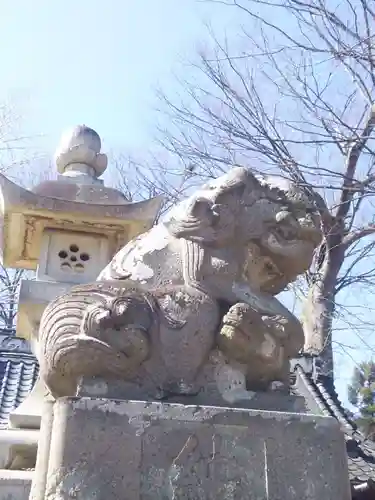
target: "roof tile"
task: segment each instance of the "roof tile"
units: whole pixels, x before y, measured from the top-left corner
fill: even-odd
[[[30,392],[36,380],[39,371],[38,364],[34,356],[30,354],[12,352],[8,353],[2,352],[0,355],[0,428],[7,427],[10,413],[22,403]]]
[[[295,376],[294,391],[304,397],[308,411],[334,417],[340,422],[345,438],[348,457],[348,464],[349,474],[351,482],[356,483],[366,482],[371,479],[375,481],[375,443],[366,439],[358,429],[356,425],[347,414],[340,402],[331,379],[318,376],[316,381],[310,374],[305,372],[303,366],[295,364]]]

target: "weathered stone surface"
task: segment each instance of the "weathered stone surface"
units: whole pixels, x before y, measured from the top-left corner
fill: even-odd
[[[223,376],[226,387],[220,387],[214,373],[207,370],[203,374],[205,378],[198,377],[197,392],[189,395],[176,394],[168,396],[168,402],[189,405],[206,405],[265,410],[286,412],[305,413],[306,409],[304,398],[276,391],[260,392],[248,391],[235,380],[233,386],[229,384],[231,377],[227,372]],[[145,400],[151,402],[156,402],[142,385],[137,386],[120,379],[104,379],[96,377],[91,378],[83,377],[78,384],[77,396],[106,398],[116,400]]]
[[[36,280],[23,280],[21,283],[17,313],[17,335],[30,341],[32,352],[38,353],[38,333],[41,316],[47,304],[70,289],[73,284],[93,281],[119,248],[131,238],[143,232],[151,227],[162,202],[160,197],[140,203],[132,203],[118,190],[106,187],[100,177],[107,164],[107,156],[101,152],[101,139],[95,131],[85,126],[78,126],[64,135],[56,154],[56,165],[59,172],[58,179],[44,181],[30,191],[19,187],[0,174],[0,190],[3,201],[0,215],[1,223],[0,240],[4,266],[37,269]],[[10,416],[10,423],[13,427],[30,428],[39,428],[44,394],[46,390],[43,381],[39,380],[31,394]],[[4,340],[2,347],[10,349],[17,341]]]
[[[33,472],[29,471],[20,471],[0,470],[0,500],[29,500],[29,496],[33,474]]]
[[[208,407],[83,398],[63,398],[55,403],[49,454],[46,488],[42,495],[33,493],[31,500],[52,500],[74,498],[94,498],[98,500],[163,500],[167,499],[212,500],[330,500],[334,499],[349,500],[350,496],[344,441],[337,422],[332,418],[274,412]]]
[[[77,380],[82,376],[121,377],[136,388],[141,387],[155,398],[171,399],[178,395],[190,395],[202,389],[205,373],[209,372],[208,381],[215,380],[220,385],[216,375],[228,366],[239,373],[241,390],[268,390],[274,380],[288,386],[290,358],[296,355],[303,344],[303,331],[298,319],[273,296],[310,266],[314,249],[320,240],[320,219],[315,203],[292,183],[277,187],[269,180],[259,180],[244,168],[235,168],[197,191],[192,197],[176,206],[168,222],[159,224],[126,245],[99,276],[99,283],[75,289],[51,303],[43,315],[40,330],[41,347],[40,356],[41,372],[55,397],[76,394]],[[213,362],[213,352],[219,354]]]
[[[106,187],[100,177],[107,165],[107,156],[101,152],[101,139],[95,131],[85,126],[79,126],[65,134],[56,155],[56,163],[59,174],[57,179],[44,181],[31,191],[18,186],[0,174],[0,194],[2,201],[0,209],[0,251],[3,265],[16,268],[37,269],[36,280],[22,282],[17,318],[17,334],[28,339],[34,353],[38,353],[38,329],[43,310],[50,301],[70,289],[72,283],[84,283],[95,280],[99,273],[121,247],[130,239],[147,230],[152,226],[162,202],[161,197],[134,203],[129,201],[120,191]],[[35,468],[36,453],[43,402],[50,395],[43,381],[39,379],[29,397],[10,415],[9,424],[14,429],[3,429],[0,433],[0,468],[25,469]],[[17,485],[15,498],[21,498],[24,473],[20,470],[20,476],[3,474],[0,478],[0,500],[14,498],[10,491]],[[12,342],[2,337],[4,347],[11,351],[17,347],[24,348],[20,340]],[[27,386],[21,386],[22,398]],[[45,439],[44,433],[41,439],[42,444]]]
[[[20,286],[18,307],[17,314],[17,335],[26,335],[31,344],[31,348],[35,353],[38,340],[38,327],[43,312],[50,301],[67,292],[72,287],[71,283],[58,282],[54,281],[37,281],[26,279],[21,281]]]
[[[0,469],[22,470],[35,467],[35,460],[39,435],[39,431],[35,430],[11,429],[0,429]]]
[[[149,229],[153,223],[162,203],[161,196],[135,203],[131,202],[117,190],[105,187],[102,180],[97,178],[104,172],[107,165],[107,156],[100,152],[101,146],[100,138],[95,131],[85,126],[78,126],[65,135],[56,154],[57,167],[60,174],[59,179],[44,181],[31,191],[19,187],[4,176],[0,174],[0,192],[2,197],[0,247],[3,263],[6,267],[17,267],[29,269],[37,269],[41,263],[43,239],[46,230],[52,229],[89,235],[103,236],[107,238],[111,256],[130,239]]]
[[[92,182],[103,174],[107,167],[108,159],[106,155],[101,152],[101,140],[96,131],[85,125],[79,125],[63,133],[58,149],[55,154],[55,160],[58,172],[74,178],[80,180],[80,177],[89,176],[93,179]]]

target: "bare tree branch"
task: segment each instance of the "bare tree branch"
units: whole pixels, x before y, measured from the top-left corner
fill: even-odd
[[[375,223],[374,225],[370,225],[366,227],[361,228],[348,234],[344,237],[342,242],[343,246],[347,248],[348,247],[364,237],[375,234]]]
[[[341,292],[349,286],[369,290],[375,283],[373,242],[366,243],[364,237],[374,235],[375,205],[375,106],[375,35],[374,8],[369,0],[346,0],[338,4],[333,0],[205,0],[214,6],[231,7],[239,13],[239,28],[230,36],[217,36],[209,29],[211,44],[197,54],[197,58],[184,71],[188,76],[181,80],[181,95],[173,98],[160,92],[161,122],[159,126],[159,144],[181,168],[180,173],[188,166],[193,165],[191,177],[179,187],[178,194],[182,195],[199,179],[215,176],[233,165],[242,165],[257,171],[277,174],[293,180],[309,192],[318,191],[329,207],[330,216],[322,221],[324,239],[304,285],[310,312],[305,327],[308,350],[315,354],[329,349],[332,343],[333,322],[337,321]],[[163,166],[163,175],[173,165],[173,161]]]

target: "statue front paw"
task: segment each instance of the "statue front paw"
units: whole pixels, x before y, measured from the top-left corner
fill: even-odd
[[[221,329],[218,338],[218,347],[228,358],[248,366],[253,375],[252,378],[256,377],[260,380],[267,379],[269,374],[273,373],[283,366],[285,355],[281,339],[277,337],[273,329],[264,319],[262,315],[247,304],[241,303],[233,305],[223,319]]]
[[[254,355],[255,344],[259,344],[260,338],[258,332],[264,329],[261,317],[259,313],[255,311],[252,307],[244,303],[237,303],[231,307],[226,315],[222,318],[222,324],[218,338],[218,346],[222,352],[230,358],[242,363],[247,363],[250,358]]]

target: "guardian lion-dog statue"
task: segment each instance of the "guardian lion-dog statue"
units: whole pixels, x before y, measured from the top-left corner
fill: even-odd
[[[299,321],[275,296],[310,266],[315,248],[321,242],[320,215],[314,193],[306,193],[296,185],[283,179],[258,177],[244,168],[233,168],[227,173],[205,185],[173,208],[167,219],[127,244],[119,251],[93,284],[75,287],[68,293],[49,304],[42,317],[40,328],[40,368],[42,376],[54,397],[73,396],[82,377],[97,377],[127,381],[130,395],[164,399],[189,397],[202,391],[220,395],[227,402],[245,397],[248,390],[271,390],[276,387],[288,387],[289,359],[297,355],[304,342],[303,330]]]

